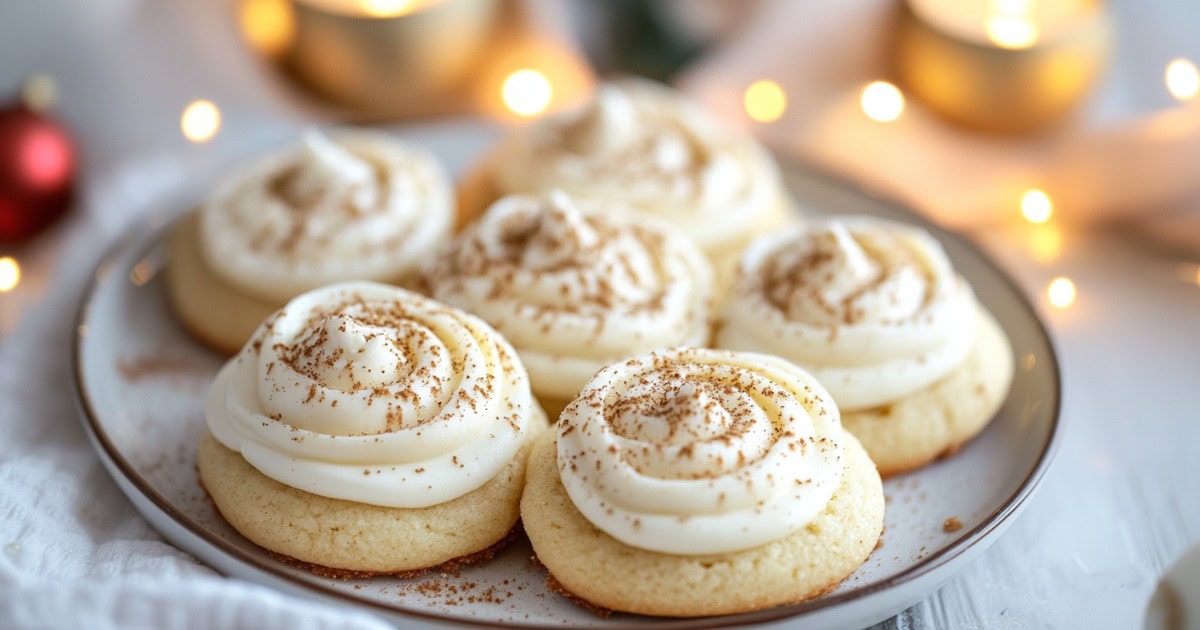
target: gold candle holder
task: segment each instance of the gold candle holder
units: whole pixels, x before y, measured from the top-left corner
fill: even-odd
[[[991,132],[1016,133],[1035,131],[1064,118],[1087,95],[1106,65],[1112,38],[1112,21],[1100,0],[905,0],[900,11],[895,40],[894,71],[906,90],[942,116],[970,127]]]
[[[261,7],[268,2],[276,4],[281,0],[248,0],[247,7],[259,4],[257,17],[243,8],[243,30],[254,44],[254,26],[276,38],[259,38],[271,46],[258,45],[259,49],[272,54],[289,74],[321,97],[355,111],[359,118],[384,118],[460,111],[470,107],[465,87],[478,64],[494,29],[498,3],[492,0],[285,0],[269,13]]]

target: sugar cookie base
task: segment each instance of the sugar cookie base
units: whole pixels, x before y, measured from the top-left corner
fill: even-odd
[[[249,294],[233,286],[214,274],[202,257],[199,244],[198,213],[193,211],[179,221],[168,237],[166,275],[168,299],[177,320],[195,337],[209,347],[226,355],[236,354],[264,320],[286,304]],[[394,285],[412,289],[417,277],[413,275],[389,281]],[[362,278],[345,278],[351,280]]]
[[[261,322],[284,305],[243,293],[214,275],[202,258],[199,246],[198,212],[191,212],[179,221],[168,237],[166,275],[168,299],[177,320],[195,337],[209,347],[226,355],[236,354],[251,336]]]
[[[208,431],[200,442],[197,460],[200,481],[224,519],[250,541],[274,553],[306,563],[317,573],[342,577],[382,574],[410,575],[451,562],[458,564],[490,558],[494,546],[508,539],[519,518],[519,503],[525,478],[525,460],[531,445],[525,444],[507,467],[480,488],[449,502],[424,508],[389,508],[319,496],[290,487],[264,476],[237,453],[220,444]]]
[[[743,612],[811,599],[832,590],[863,563],[875,547],[883,529],[884,499],[880,477],[866,453],[853,437],[844,433],[843,480],[826,509],[805,527],[783,539],[741,552],[698,556],[682,556],[657,553],[628,546],[591,525],[573,505],[559,478],[554,430],[536,440],[529,460],[526,490],[521,502],[523,524],[538,558],[551,574],[554,588],[595,608],[651,615],[691,617]]]
[[[1005,400],[1013,374],[1012,350],[1000,325],[990,313],[980,306],[976,341],[963,364],[948,376],[924,390],[881,408],[842,413],[843,426],[858,438],[885,477],[913,470],[956,451],[985,428]]]

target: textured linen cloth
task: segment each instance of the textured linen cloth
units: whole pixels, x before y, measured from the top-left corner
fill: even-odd
[[[36,303],[22,313],[14,330],[0,339],[0,628],[271,628],[376,630],[391,625],[365,613],[283,595],[273,590],[221,576],[161,539],[138,513],[101,466],[80,423],[71,382],[71,343],[78,300],[102,251],[152,199],[153,194],[180,182],[187,168],[162,156],[134,163],[96,180],[105,183],[87,188],[82,204],[37,247],[53,246],[54,262]]]

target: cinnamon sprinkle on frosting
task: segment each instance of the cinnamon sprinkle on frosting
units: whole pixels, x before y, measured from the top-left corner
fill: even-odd
[[[391,507],[423,507],[455,498],[480,486],[506,465],[525,441],[546,425],[544,414],[533,401],[526,374],[501,336],[477,318],[407,291],[370,283],[353,283],[323,288],[303,295],[289,304],[286,315],[274,317],[257,330],[254,340],[220,372],[211,390],[207,418],[214,437],[235,451],[250,443],[258,455],[247,460],[268,476],[293,487],[325,496]],[[250,423],[261,424],[261,430],[250,430]],[[276,437],[286,432],[288,445]]]
[[[434,297],[477,314],[496,327],[516,346],[540,393],[569,400],[592,374],[608,363],[658,347],[707,343],[712,295],[712,271],[699,249],[661,224],[625,213],[621,206],[572,198],[557,191],[540,197],[515,196],[502,199],[423,269],[423,281]]]
[[[716,553],[762,544],[803,526],[822,509],[840,479],[840,424],[835,406],[808,375],[774,356],[680,348],[647,354],[603,369],[562,413],[558,431],[558,461],[563,484],[576,507],[597,527],[629,545],[660,552],[689,554]],[[719,534],[744,525],[749,534],[734,541]]]

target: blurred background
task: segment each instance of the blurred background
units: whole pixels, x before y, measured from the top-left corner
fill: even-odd
[[[806,168],[901,201],[980,244],[1014,275],[1055,329],[1068,367],[1067,405],[1079,427],[1064,447],[1059,478],[1046,483],[1047,508],[1024,520],[990,557],[913,614],[940,626],[1003,621],[1002,602],[982,606],[978,598],[998,583],[1052,620],[1085,611],[1091,620],[1135,619],[1164,567],[1200,535],[1200,506],[1159,495],[1161,511],[1145,510],[1149,488],[1195,457],[1174,448],[1178,425],[1129,425],[1150,398],[1159,410],[1194,409],[1193,387],[1200,370],[1193,322],[1200,303],[1200,2],[1192,0],[703,0],[210,0],[199,2],[144,0],[7,0],[0,5],[0,350],[38,306],[70,312],[100,253],[135,221],[162,221],[202,196],[207,178],[313,124],[369,124],[401,129],[411,137],[436,139],[456,173],[507,128],[580,104],[603,77],[634,73],[669,82],[775,149],[787,168]],[[1070,502],[1111,545],[1086,544],[1056,525],[1059,507]],[[1112,501],[1078,492],[1084,481],[1104,486],[1129,481]],[[1130,514],[1164,514],[1151,536],[1118,518]],[[1016,584],[1009,570],[1042,561],[1033,586]]]

